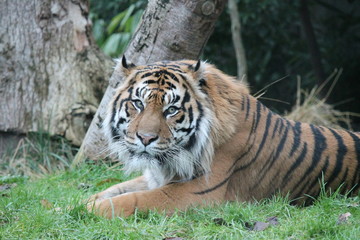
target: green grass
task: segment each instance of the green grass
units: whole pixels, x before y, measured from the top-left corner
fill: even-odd
[[[334,194],[330,196],[323,196],[310,207],[299,207],[290,205],[286,199],[278,197],[256,203],[229,203],[213,208],[198,208],[168,216],[154,212],[146,213],[137,213],[133,216],[126,219],[107,220],[87,212],[81,203],[83,199],[114,184],[114,182],[103,180],[112,180],[117,179],[121,181],[127,180],[118,168],[112,168],[104,163],[95,164],[85,163],[75,169],[59,171],[55,173],[47,174],[34,180],[29,178],[18,176],[11,176],[0,178],[0,185],[13,184],[11,189],[0,192],[0,239],[164,239],[172,237],[179,237],[185,239],[359,239],[360,233],[360,216],[359,197],[348,198]],[[262,231],[251,231],[246,227],[257,221],[264,221],[271,216],[276,216],[280,224],[271,226]],[[348,221],[342,224],[337,224],[339,215],[347,212],[351,213]],[[45,199],[53,205],[49,210],[40,202]],[[61,208],[61,211],[55,211],[54,208]]]

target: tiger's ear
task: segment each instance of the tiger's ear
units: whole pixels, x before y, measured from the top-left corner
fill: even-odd
[[[121,60],[121,63],[119,61],[118,66],[119,64],[120,63],[120,65],[121,71],[126,78],[130,73],[132,68],[133,69],[136,66],[132,63],[128,62],[124,54]]]
[[[206,64],[200,61],[202,60],[198,60],[196,63],[189,66],[189,69],[193,76],[195,80],[197,80],[201,79],[204,71],[205,65]]]
[[[135,67],[137,67],[133,64],[128,62],[126,59],[125,55],[123,55],[122,59],[117,59],[115,60],[116,64],[114,71],[109,81],[110,85],[114,88],[118,87],[130,74],[132,69]]]
[[[192,72],[194,80],[197,81],[200,86],[203,85],[204,80],[205,66],[206,64],[200,60],[197,61],[197,62],[189,67],[189,70]]]

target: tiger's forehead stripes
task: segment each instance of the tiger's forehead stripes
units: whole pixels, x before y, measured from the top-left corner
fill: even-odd
[[[167,64],[169,62],[161,62],[164,64],[161,64],[149,65],[136,71],[134,78],[138,78],[140,75],[140,79],[143,79],[149,77],[155,77],[157,81],[161,80],[158,78],[162,77],[169,80],[171,79],[179,83],[181,82],[180,79],[184,82],[188,83],[188,80],[186,76],[187,72],[182,69],[181,66],[187,66],[185,67],[190,68],[193,66],[185,63],[177,65]]]
[[[135,91],[135,96],[139,98],[146,99],[157,102],[159,104],[175,104],[179,102],[181,98],[182,93],[176,90],[181,89],[186,92],[188,90],[193,91],[191,84],[190,84],[185,72],[179,66],[165,65],[156,65],[156,67],[154,66],[147,67],[148,70],[140,69],[135,75],[134,79],[137,79],[139,86]],[[185,103],[189,102],[188,92],[182,100],[181,107],[184,108]]]

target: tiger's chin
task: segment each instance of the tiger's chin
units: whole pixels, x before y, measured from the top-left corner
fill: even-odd
[[[198,156],[196,156],[191,152],[184,149],[168,149],[164,152],[150,153],[146,151],[137,152],[131,149],[126,149],[126,151],[118,151],[118,157],[123,161],[123,168],[128,175],[135,172],[142,172],[147,180],[149,189],[160,187],[171,182],[186,181],[190,180],[204,172],[201,160]]]

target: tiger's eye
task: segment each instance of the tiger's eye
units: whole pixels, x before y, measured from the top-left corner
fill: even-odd
[[[141,111],[144,107],[143,103],[139,100],[137,100],[133,101],[133,102],[136,108],[140,109]]]
[[[169,108],[168,109],[168,113],[171,114],[175,113],[177,110],[175,107],[171,107]]]
[[[174,106],[172,106],[168,108],[164,113],[165,116],[171,116],[177,114],[178,110],[178,108]]]

